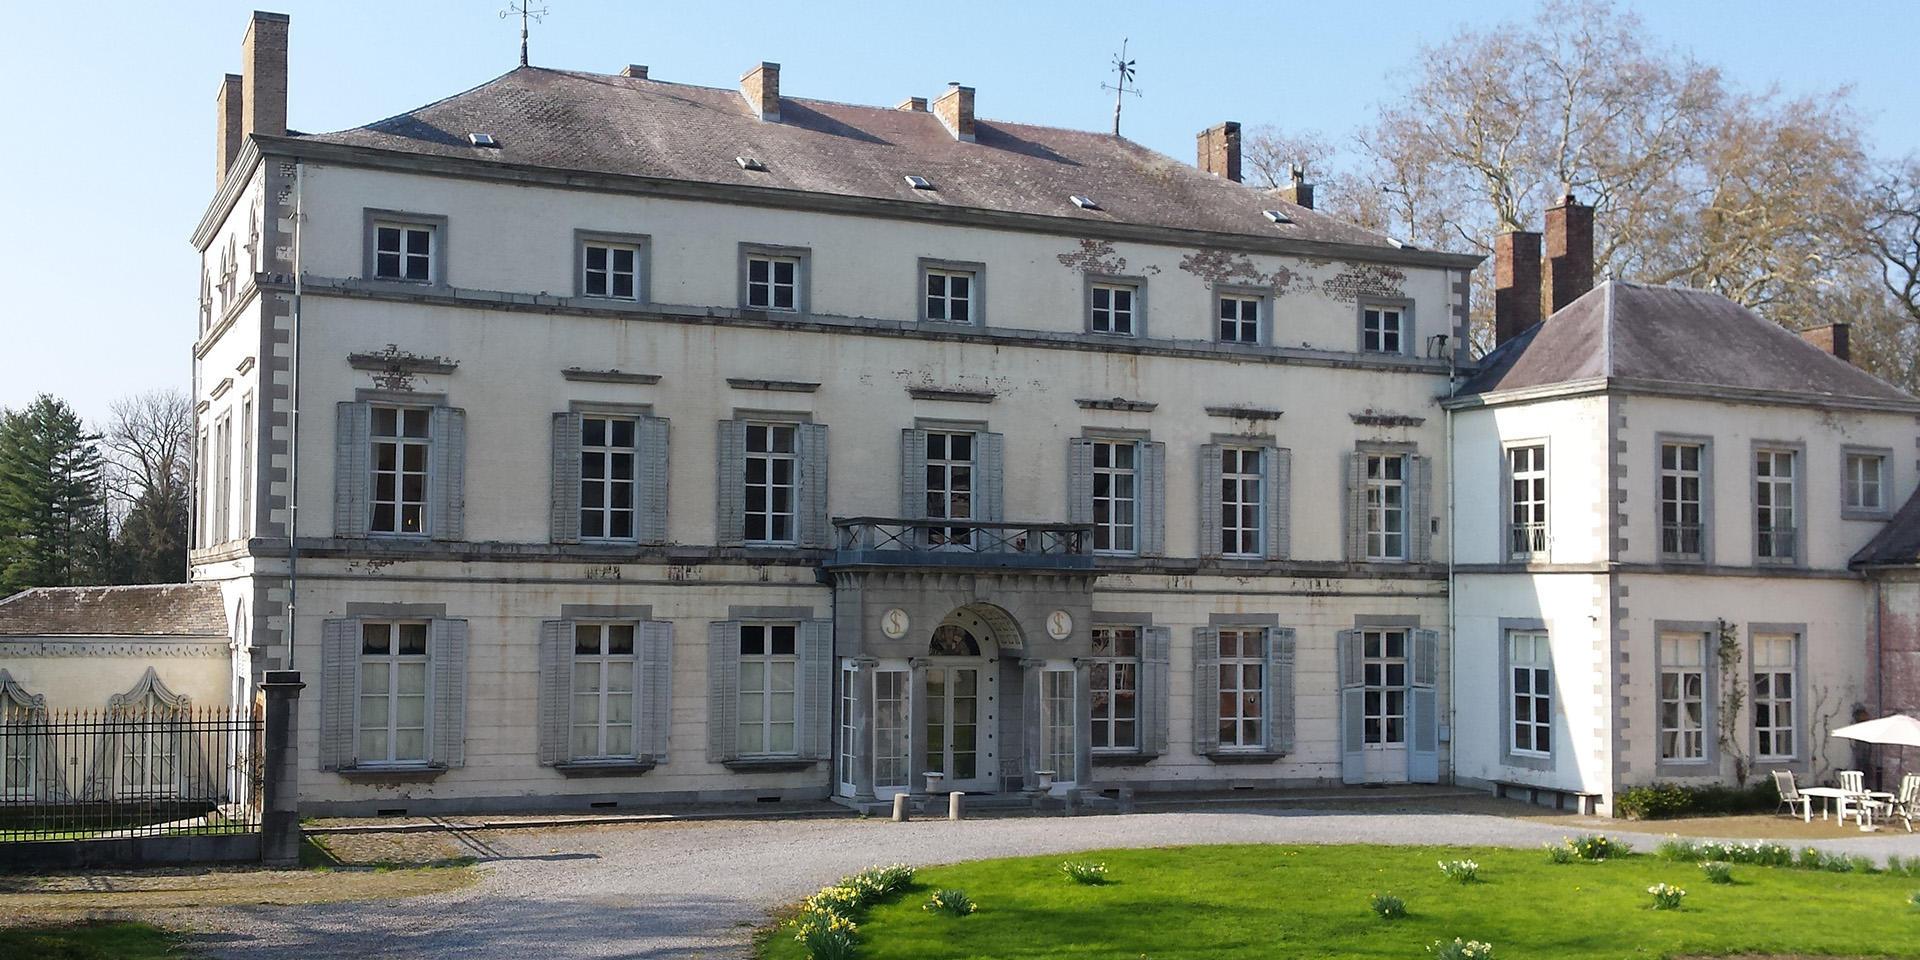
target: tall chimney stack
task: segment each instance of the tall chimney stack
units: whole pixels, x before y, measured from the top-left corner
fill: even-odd
[[[1197,164],[1200,169],[1208,173],[1237,182],[1242,180],[1241,161],[1241,125],[1237,122],[1227,121],[1197,133]]]
[[[945,92],[932,103],[933,112],[956,139],[967,142],[975,142],[975,89],[952,81]]]
[[[1290,183],[1286,186],[1277,188],[1275,192],[1285,200],[1306,209],[1314,209],[1314,186],[1306,182],[1303,169],[1297,164],[1290,167]]]
[[[1593,283],[1594,238],[1593,233],[1593,207],[1578,203],[1568,191],[1556,205],[1546,211],[1545,252],[1546,260],[1541,296],[1542,316],[1550,316],[1592,289]]]
[[[287,133],[288,54],[289,17],[283,14],[255,11],[244,39],[242,52],[243,72],[241,87],[243,120],[242,139],[254,135],[282,137]]]
[[[217,131],[216,188],[223,184],[244,142],[243,93],[243,77],[238,74],[225,74],[216,97]]]
[[[1538,232],[1507,230],[1495,237],[1495,272],[1494,321],[1496,346],[1506,343],[1541,321],[1542,312],[1541,236]]]
[[[780,87],[779,82],[780,64],[772,62],[763,62],[741,77],[741,91],[749,107],[762,121],[775,122],[780,121]]]
[[[1850,324],[1843,322],[1834,322],[1801,330],[1800,335],[1806,341],[1841,360],[1851,363],[1850,350]]]

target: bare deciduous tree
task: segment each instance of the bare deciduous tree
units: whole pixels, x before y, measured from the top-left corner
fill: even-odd
[[[1885,289],[1896,299],[1907,319],[1920,324],[1920,155],[1889,167],[1877,181],[1867,199],[1867,249],[1885,265],[1881,279]]]
[[[112,465],[107,481],[121,516],[114,574],[120,582],[165,582],[185,580],[189,530],[193,413],[188,395],[177,390],[157,390],[120,399],[112,405],[104,441]]]

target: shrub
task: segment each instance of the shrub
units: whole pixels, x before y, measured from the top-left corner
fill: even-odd
[[[1670,910],[1679,909],[1686,894],[1685,890],[1662,882],[1648,888],[1648,893],[1652,895],[1654,909],[1661,910]]]
[[[1672,784],[1656,784],[1630,788],[1620,793],[1615,802],[1615,815],[1629,819],[1652,820],[1691,816],[1708,816],[1765,812],[1778,806],[1777,792],[1770,782],[1758,782],[1743,788],[1717,785],[1689,787]]]
[[[1452,942],[1438,941],[1428,947],[1428,952],[1440,960],[1490,960],[1494,954],[1493,946],[1487,943],[1456,938]]]
[[[1555,864],[1571,864],[1576,858],[1573,850],[1565,843],[1548,843],[1544,845],[1549,862]]]
[[[1477,874],[1478,868],[1477,862],[1472,860],[1454,860],[1452,861],[1438,861],[1439,870],[1449,878],[1463,884],[1475,882],[1478,878]]]
[[[1677,836],[1669,835],[1656,846],[1655,853],[1660,859],[1676,862],[1693,862],[1700,859],[1699,846],[1692,841],[1683,839]]]
[[[1382,893],[1376,893],[1369,896],[1369,905],[1372,911],[1382,919],[1391,920],[1404,918],[1407,913],[1403,899],[1395,895]]]
[[[977,906],[964,891],[953,889],[942,889],[933,893],[923,909],[932,912],[941,912],[956,917],[963,917],[976,912]]]
[[[1793,865],[1805,869],[1822,869],[1825,864],[1826,856],[1817,848],[1809,846],[1800,850]]]
[[[1107,882],[1107,867],[1104,863],[1087,861],[1067,861],[1060,866],[1063,874],[1073,881],[1084,885],[1101,885]]]
[[[1578,859],[1589,861],[1600,861],[1615,855],[1624,855],[1631,851],[1631,846],[1625,842],[1613,840],[1603,835],[1593,834],[1583,836],[1566,838],[1565,844]]]
[[[1700,864],[1703,871],[1708,881],[1715,884],[1728,884],[1732,883],[1731,870],[1731,864],[1725,861],[1708,861]]]
[[[839,883],[822,889],[802,902],[793,923],[796,941],[803,944],[812,960],[851,960],[858,935],[857,914],[877,901],[905,890],[912,882],[914,868],[903,864],[894,865],[872,868],[842,879]]]

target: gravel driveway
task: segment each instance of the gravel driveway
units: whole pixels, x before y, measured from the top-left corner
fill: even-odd
[[[850,819],[687,823],[587,828],[485,831],[462,836],[482,862],[480,884],[455,893],[394,901],[232,909],[211,918],[220,931],[195,937],[197,946],[217,957],[238,960],[307,960],[312,957],[543,960],[622,957],[735,958],[747,956],[752,933],[771,909],[867,865],[898,861],[920,864],[1089,849],[1199,843],[1364,843],[1535,846],[1570,834],[1567,827],[1483,814],[1374,809],[1352,812],[1236,808],[1202,812],[1166,812],[1105,816],[894,822]],[[1875,856],[1920,854],[1920,834],[1877,835],[1821,842],[1823,848]],[[1609,831],[1649,850],[1659,837]]]

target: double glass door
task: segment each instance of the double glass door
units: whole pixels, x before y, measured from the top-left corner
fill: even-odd
[[[991,719],[991,699],[981,666],[937,663],[925,668],[926,735],[923,744],[921,773],[942,772],[950,789],[977,790],[988,788],[994,761],[990,740],[985,731],[985,722]]]

